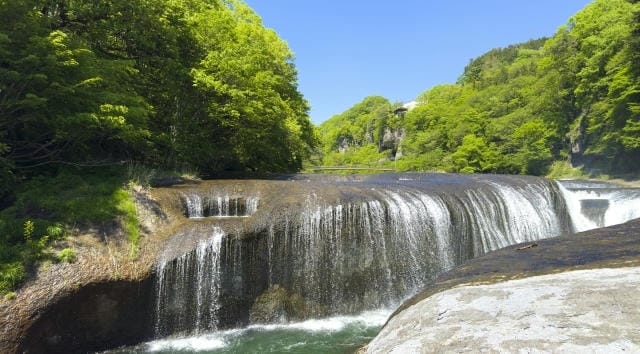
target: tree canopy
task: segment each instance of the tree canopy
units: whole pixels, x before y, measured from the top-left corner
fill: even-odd
[[[245,173],[286,172],[299,170],[316,145],[315,133],[308,116],[308,104],[298,90],[293,54],[273,30],[264,28],[260,18],[241,0],[0,0],[0,179],[0,296],[17,287],[41,260],[55,260],[50,244],[83,227],[119,222],[130,243],[130,257],[137,255],[139,231],[135,205],[126,188],[136,181],[136,167],[142,175],[154,169],[196,171],[205,176],[226,171]],[[66,259],[72,261],[76,251],[68,249],[59,252]],[[120,165],[126,162],[130,170],[128,175]]]
[[[308,115],[308,105],[297,88],[297,75],[291,51],[273,30],[264,28],[259,17],[243,2],[232,0],[13,0],[0,2],[0,116],[0,188],[7,189],[13,177],[26,174],[39,167],[60,164],[88,165],[114,163],[125,160],[169,167],[189,166],[204,173],[228,170],[269,172],[298,170],[314,146],[316,140]]]
[[[372,149],[363,138],[363,132],[373,124],[368,112],[353,116],[368,99],[321,125],[326,164],[340,159],[336,145],[346,130],[357,135],[352,141],[362,143],[341,154],[361,157],[355,163],[394,164],[399,170],[435,170],[459,172],[545,174],[555,161],[569,161],[577,166],[604,171],[631,172],[640,170],[640,15],[640,3],[628,0],[596,0],[574,16],[551,37],[492,50],[468,63],[457,83],[437,86],[426,91],[417,98],[418,106],[382,129],[401,132],[403,137],[387,160],[379,160],[382,149]],[[386,110],[386,117],[394,117],[391,107]],[[385,121],[376,117],[375,122]]]

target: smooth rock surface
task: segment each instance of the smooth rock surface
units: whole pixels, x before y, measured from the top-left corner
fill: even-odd
[[[407,308],[393,317],[367,348],[367,353],[490,352],[524,352],[528,353],[559,352],[603,353],[640,352],[640,267],[582,270],[538,276],[488,285],[462,286],[437,293]]]

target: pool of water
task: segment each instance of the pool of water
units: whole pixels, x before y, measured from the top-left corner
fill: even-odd
[[[111,354],[156,353],[352,353],[367,343],[376,335],[391,313],[390,309],[370,311],[354,316],[340,316],[285,324],[253,325],[245,328],[220,331],[188,336],[178,336],[160,339],[138,345],[105,352]]]

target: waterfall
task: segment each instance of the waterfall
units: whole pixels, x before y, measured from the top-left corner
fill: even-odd
[[[384,176],[366,180],[339,180],[323,183],[308,181],[272,182],[266,192],[255,192],[245,185],[237,190],[251,190],[244,195],[182,190],[179,195],[188,218],[199,219],[195,225],[189,222],[172,239],[157,267],[156,335],[184,332],[191,333],[248,323],[251,311],[275,313],[268,320],[285,321],[320,316],[356,313],[365,310],[394,306],[438,275],[469,259],[512,244],[556,236],[572,229],[558,184],[539,178],[509,177],[475,177],[414,175],[395,179]],[[267,301],[260,309],[258,298],[265,294]],[[217,218],[245,216],[239,220]]]
[[[573,225],[573,229],[577,232],[584,231],[600,227],[604,227],[619,224],[640,217],[640,188],[622,188],[615,185],[603,182],[579,181],[560,181],[558,184],[566,203]]]
[[[452,194],[403,187],[382,189],[369,192],[370,200],[332,205],[313,194],[308,196],[298,215],[289,219],[286,226],[268,234],[269,266],[269,286],[276,285],[284,286],[312,303],[326,305],[328,313],[349,313],[369,308],[394,305],[439,274],[464,261],[490,251],[513,244],[556,236],[569,229],[566,220],[558,206],[557,190],[552,184],[541,182],[520,187],[486,183],[483,188],[471,189]]]
[[[255,196],[242,197],[232,196],[228,194],[220,195],[218,194],[202,195],[193,191],[192,193],[182,193],[182,199],[185,211],[185,216],[189,218],[219,217],[245,217],[253,215],[258,209],[258,204],[259,198]]]
[[[640,216],[640,189],[619,189],[607,184],[559,183],[534,177],[435,175],[410,174],[399,177],[388,175],[364,178],[341,177],[325,180],[268,181],[260,189],[250,182],[239,182],[232,193],[181,190],[177,195],[184,208],[185,224],[171,239],[156,269],[156,334],[163,335],[180,332],[194,333],[245,324],[251,321],[289,321],[321,316],[351,314],[370,309],[395,306],[441,273],[484,253],[511,245],[622,222]]]
[[[213,227],[208,238],[198,241],[193,251],[172,260],[159,263],[156,272],[157,276],[156,321],[155,328],[156,334],[161,335],[176,332],[195,330],[195,331],[217,329],[217,312],[220,307],[219,297],[221,288],[221,247],[225,233],[219,227]]]
[[[259,198],[255,196],[242,197],[236,196],[232,196],[228,194],[214,194],[202,195],[196,192],[190,193],[182,193],[182,198],[186,217],[191,218],[218,217],[247,217],[252,215],[257,211]]]

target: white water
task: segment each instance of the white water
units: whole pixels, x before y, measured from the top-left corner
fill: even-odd
[[[331,333],[343,331],[349,327],[378,328],[384,324],[392,311],[388,309],[373,310],[352,316],[339,316],[282,324],[252,325],[245,328],[211,332],[194,336],[169,338],[157,340],[144,344],[144,350],[151,352],[183,351],[188,352],[213,351],[226,348],[241,340],[243,336],[249,336],[257,331],[262,333],[277,332],[282,333],[293,332],[294,337],[299,330],[309,334],[318,333]],[[305,345],[301,341],[300,345]]]
[[[169,262],[161,262],[158,266],[156,272],[157,276],[156,321],[155,327],[156,333],[167,333],[167,328],[194,328],[197,334],[200,329],[209,330],[217,327],[217,312],[220,308],[219,297],[221,290],[221,248],[225,234],[223,230],[217,227],[213,227],[209,238],[198,241],[194,252],[188,253]],[[165,315],[166,310],[179,307],[181,311],[173,311],[171,316]],[[191,322],[195,320],[195,327]]]
[[[605,227],[620,224],[640,217],[640,189],[631,188],[627,189],[616,188],[609,188],[610,186],[604,186],[600,183],[579,182],[566,182],[571,188],[566,188],[561,180],[558,184],[566,203],[573,224],[574,232],[581,232],[601,227]],[[600,201],[603,209],[606,205],[606,209],[602,215],[592,215],[596,212],[589,213],[586,211],[585,204],[591,201]]]
[[[202,195],[198,192],[182,193],[182,199],[184,204],[186,217],[191,218],[218,217],[220,218],[229,217],[248,217],[254,214],[258,210],[259,198],[256,196],[249,196],[245,197],[237,196],[232,196],[228,194],[220,194],[212,193],[208,195]]]
[[[640,216],[640,190],[615,190],[606,186],[599,190],[574,183],[570,189],[558,184],[562,197],[552,183],[540,179],[525,183],[500,183],[490,180],[479,184],[480,188],[466,188],[450,193],[412,187],[423,183],[410,178],[399,178],[405,185],[368,188],[365,200],[327,201],[310,191],[304,202],[290,209],[283,209],[283,218],[273,219],[255,244],[248,249],[233,237],[224,243],[224,232],[218,228],[212,228],[210,238],[199,242],[193,251],[158,265],[157,272],[156,334],[190,333],[194,336],[160,340],[148,343],[147,350],[160,351],[186,350],[195,351],[224,349],[251,333],[298,330],[310,333],[338,331],[357,323],[370,327],[382,326],[388,312],[376,311],[354,316],[336,316],[336,314],[357,313],[367,309],[394,306],[439,274],[469,259],[506,246],[556,236],[569,231],[569,221],[576,232],[623,222]],[[222,284],[226,278],[226,285],[243,294],[256,288],[262,291],[278,284],[311,303],[323,305],[332,317],[295,323],[262,325],[226,331],[215,331],[219,324],[217,315],[225,305],[219,300]],[[188,217],[249,217],[258,211],[258,198],[211,194],[204,195],[195,192],[182,194]],[[584,200],[601,201],[597,206],[607,206],[602,216],[594,218],[594,211],[585,212]],[[261,267],[266,271],[260,280],[247,280],[244,268]],[[245,263],[255,255],[262,263]],[[376,319],[374,313],[386,313]]]
[[[491,193],[471,190],[467,192],[468,202],[462,204],[470,218],[469,222],[473,225],[473,236],[480,240],[476,243],[477,255],[509,246],[514,244],[542,239],[560,235],[563,230],[554,204],[553,191],[545,185],[537,184],[530,184],[525,187],[506,186],[491,182],[490,184],[494,187]]]
[[[231,236],[223,249],[221,243],[201,243],[191,252],[159,265],[158,270],[156,335],[164,335],[181,332],[196,333],[217,328],[219,314],[227,317],[248,318],[249,309],[257,296],[276,285],[303,299],[306,306],[320,306],[323,315],[352,314],[371,309],[396,305],[438,275],[469,259],[512,244],[556,236],[568,229],[563,207],[557,205],[557,190],[553,184],[542,179],[501,183],[489,180],[475,183],[473,189],[464,184],[460,191],[450,188],[445,194],[424,182],[412,179],[380,188],[365,187],[356,194],[361,198],[325,201],[322,193],[309,192],[301,204],[283,210],[283,217],[268,219],[264,234],[245,244]],[[181,194],[189,217],[230,216],[257,211],[258,198],[232,197],[194,191]],[[237,302],[228,307],[218,301],[223,282],[226,299]],[[273,318],[300,318],[285,309]]]

